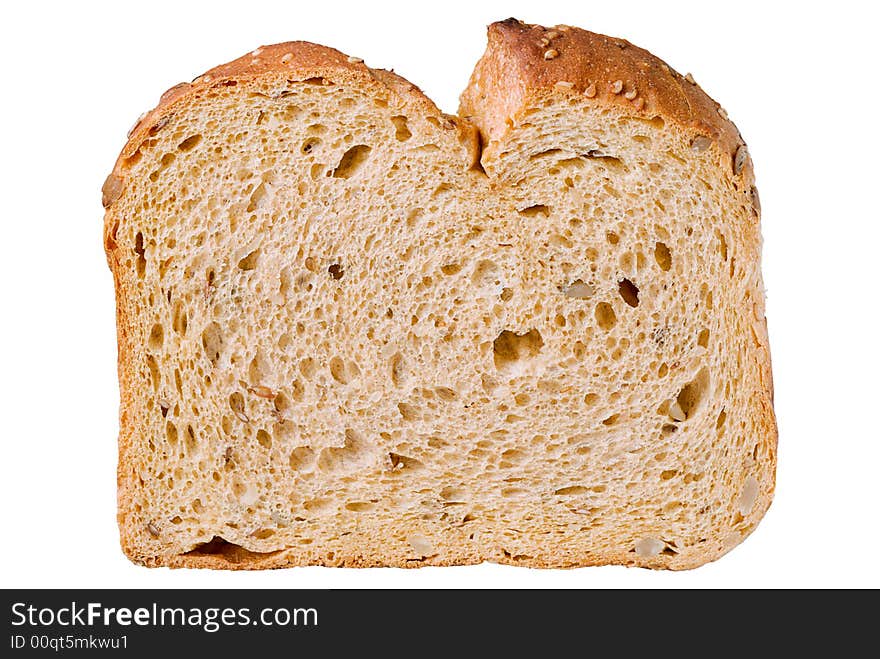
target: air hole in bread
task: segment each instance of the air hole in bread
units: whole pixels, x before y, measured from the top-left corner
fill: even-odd
[[[345,509],[354,512],[370,512],[376,508],[376,504],[372,502],[362,501],[352,502],[345,504]]]
[[[403,357],[400,353],[396,353],[389,359],[389,366],[390,376],[393,384],[397,387],[404,385],[409,380],[409,372],[407,368],[406,363]]]
[[[146,264],[144,242],[144,238],[142,232],[137,232],[135,239],[135,245],[134,249],[136,257],[136,266],[137,276],[142,279],[145,277]]]
[[[344,274],[344,269],[342,265],[334,263],[328,267],[328,272],[334,280],[338,280],[342,278]]]
[[[185,436],[185,442],[186,450],[188,454],[192,454],[196,452],[197,446],[197,442],[195,430],[191,424],[187,424]]]
[[[609,331],[617,324],[617,318],[613,308],[608,302],[601,302],[596,305],[594,313],[598,326],[605,331]]]
[[[518,334],[508,330],[503,330],[493,342],[493,351],[495,367],[500,371],[513,371],[523,361],[536,357],[540,352],[544,344],[541,334],[537,329],[532,329],[522,334]]]
[[[261,182],[253,191],[250,196],[248,205],[246,208],[246,213],[252,213],[263,206],[267,198],[267,188],[265,182]]]
[[[637,307],[639,303],[639,289],[628,279],[624,277],[618,284],[619,293],[625,302],[632,307]]]
[[[697,344],[704,348],[708,347],[710,333],[709,330],[704,328],[699,333],[697,339]]]
[[[715,233],[718,241],[718,251],[722,258],[722,260],[726,262],[728,259],[728,248],[726,239],[724,235],[720,231],[716,229]]]
[[[143,156],[143,153],[139,147],[132,155],[127,157],[122,160],[122,169],[127,170],[132,168],[136,166],[141,160]]]
[[[725,410],[723,408],[717,417],[716,424],[716,430],[720,433],[725,423],[727,415]]]
[[[555,495],[562,496],[569,496],[580,495],[588,493],[589,489],[586,487],[578,485],[573,486],[569,486],[557,489],[554,492]]]
[[[466,492],[463,488],[455,486],[446,486],[440,490],[440,496],[444,501],[451,502],[465,502],[467,498]]]
[[[551,209],[549,206],[541,204],[537,204],[535,205],[529,206],[522,209],[518,210],[519,214],[525,217],[532,218],[536,217],[540,215],[547,218],[551,215]]]
[[[349,473],[367,467],[374,457],[374,447],[366,441],[361,434],[352,429],[346,429],[343,447],[336,448],[326,448],[322,450],[317,462],[318,468],[324,472],[336,472]]]
[[[261,528],[251,533],[250,536],[256,539],[260,540],[264,540],[270,538],[277,532],[273,529],[269,528]]]
[[[301,153],[306,155],[311,153],[315,148],[321,144],[322,140],[317,137],[310,137],[303,142],[300,148]]]
[[[149,177],[152,183],[158,180],[160,174],[166,170],[175,160],[177,156],[173,153],[165,153],[159,163],[159,167],[151,173]]]
[[[183,303],[179,300],[174,302],[172,309],[172,329],[177,333],[181,335],[185,335],[188,327],[188,317],[186,309]]]
[[[244,396],[239,392],[235,392],[229,395],[229,406],[235,416],[240,420],[246,423],[250,420],[249,419],[245,412],[245,403]]]
[[[396,453],[390,451],[389,456],[392,471],[398,473],[409,470],[417,470],[423,468],[423,463],[417,459]]]
[[[456,399],[458,395],[453,389],[446,387],[438,387],[434,389],[436,393],[443,401],[450,402]]]
[[[514,395],[514,401],[517,406],[526,406],[530,402],[531,398],[528,393],[522,392]]]
[[[309,469],[314,465],[316,456],[314,451],[309,446],[304,446],[302,447],[298,447],[292,450],[288,459],[290,467],[295,470],[301,471]]]
[[[298,366],[301,373],[306,379],[312,379],[316,374],[318,367],[316,360],[311,357],[301,359]]]
[[[406,141],[412,137],[412,134],[408,127],[406,116],[397,115],[390,118],[395,127],[395,138],[399,141]]]
[[[203,137],[201,134],[195,134],[185,139],[178,144],[178,149],[185,152],[191,150],[197,146],[202,141]]]
[[[414,421],[419,419],[420,415],[416,407],[408,403],[400,402],[397,406],[399,412],[402,418],[406,421]]]
[[[216,322],[212,322],[202,331],[202,345],[206,356],[213,366],[216,366],[222,352],[223,346],[223,337],[220,325]]]
[[[371,147],[361,144],[349,148],[342,156],[337,166],[333,171],[332,176],[336,178],[346,179],[350,178],[356,174],[366,161],[371,151]]]
[[[657,130],[662,130],[665,126],[665,122],[661,116],[655,116],[651,118],[647,118],[634,116],[630,119],[646,124]]]
[[[261,249],[255,249],[244,257],[238,262],[238,268],[244,271],[250,271],[256,269],[260,257]]]
[[[472,277],[473,282],[479,286],[487,286],[500,285],[500,268],[496,263],[490,260],[479,260],[475,266]]]
[[[665,243],[661,242],[657,242],[655,246],[654,255],[656,261],[661,270],[668,271],[671,269],[671,251]]]
[[[606,426],[610,426],[614,425],[618,422],[620,418],[620,414],[616,413],[605,418],[601,423]]]
[[[509,469],[524,462],[527,456],[526,453],[518,449],[507,449],[501,454],[500,458],[499,467],[505,469]],[[490,443],[487,448],[492,445]]]
[[[558,148],[555,148],[546,150],[533,154],[528,158],[532,161],[544,158],[551,157],[563,154],[562,150]]]
[[[270,434],[266,430],[261,428],[257,432],[256,438],[259,445],[266,449],[270,449],[272,446],[272,439]]]
[[[699,409],[701,404],[709,392],[711,384],[709,372],[707,368],[703,368],[697,374],[692,381],[685,385],[676,398],[676,402],[685,419],[675,419],[682,420],[693,417]]]
[[[175,424],[170,421],[166,421],[166,439],[168,443],[172,446],[176,446],[178,439],[178,430]]]
[[[617,245],[620,239],[618,234],[612,231],[606,231],[606,239],[609,244],[613,245]]]
[[[350,381],[346,370],[344,361],[339,356],[331,358],[329,365],[330,372],[333,379],[342,384],[346,384]]]
[[[445,275],[450,276],[458,273],[461,269],[461,265],[457,263],[452,263],[441,266],[441,272]]]
[[[583,156],[589,160],[595,161],[614,171],[623,171],[626,169],[623,163],[619,158],[605,154],[597,150],[590,150]]]
[[[164,341],[164,329],[162,325],[157,323],[152,326],[148,339],[148,347],[150,350],[157,351],[162,348]]]
[[[276,413],[276,417],[283,417],[284,414],[291,409],[292,405],[291,401],[284,392],[278,392],[273,399],[273,405]]]

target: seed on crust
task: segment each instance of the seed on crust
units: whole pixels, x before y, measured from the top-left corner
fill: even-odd
[[[595,83],[590,83],[584,91],[584,95],[589,98],[593,98],[597,95],[597,91]]]
[[[610,84],[610,91],[615,95],[619,94],[623,91],[624,85],[623,80],[617,80]]]
[[[184,88],[190,87],[190,83],[182,82],[175,85],[168,89],[161,95],[160,99],[160,103],[165,101],[169,97],[178,90]]]
[[[717,112],[722,118],[726,120],[728,119],[728,115],[726,111],[723,107],[720,106],[717,108]]]
[[[559,52],[555,49],[550,49],[546,51],[545,51],[543,56],[545,60],[551,60],[559,56]]]
[[[748,151],[746,145],[740,145],[735,152],[733,162],[733,170],[736,175],[741,174],[748,157]]]
[[[152,522],[148,522],[146,526],[148,532],[151,536],[155,537],[159,537],[160,533],[156,525]]]
[[[555,28],[560,32],[566,32],[570,30],[570,27],[567,25],[559,25]]]
[[[631,90],[627,91],[624,95],[627,100],[633,100],[637,97],[638,93],[638,91],[634,86]]]
[[[635,99],[634,104],[637,110],[642,110],[645,104],[645,100],[641,97],[639,97]]]
[[[693,76],[689,71],[684,77],[685,81],[693,85],[696,85],[696,82]]]
[[[291,53],[287,53],[281,57],[279,61],[283,64],[286,64],[290,62],[293,56],[293,54]]]
[[[348,62],[353,64],[362,63],[363,63],[363,59],[359,57],[349,56],[347,59]]]
[[[546,37],[542,37],[539,43],[539,45],[546,48],[550,44],[550,40]]]
[[[128,131],[126,137],[130,138],[137,128],[147,115],[148,114],[147,110],[139,115],[135,122]]]
[[[115,202],[121,195],[124,189],[124,180],[112,173],[106,178],[102,188],[102,204],[104,208],[107,208]]]
[[[169,122],[170,116],[166,115],[166,116],[160,118],[154,125],[150,127],[149,134],[152,136],[156,134],[160,130]]]
[[[557,81],[554,86],[555,87],[561,89],[572,89],[574,85],[572,82],[568,81]]]
[[[545,36],[546,38],[551,40],[559,36],[558,32],[554,30],[551,30],[547,32],[546,31]]]

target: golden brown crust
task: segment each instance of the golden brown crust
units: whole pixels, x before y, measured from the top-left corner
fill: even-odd
[[[489,142],[500,137],[518,110],[524,108],[530,100],[552,93],[578,94],[587,102],[618,108],[626,113],[647,118],[659,116],[714,140],[733,157],[742,141],[734,124],[727,119],[724,110],[695,83],[675,71],[659,58],[627,41],[568,26],[550,28],[527,24],[512,18],[489,25],[487,50],[475,69],[468,87],[462,95],[460,115],[472,117],[484,132],[484,139]]]

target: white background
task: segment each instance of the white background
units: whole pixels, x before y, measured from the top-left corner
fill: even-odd
[[[776,3],[520,1],[424,2],[209,2],[152,2],[5,3],[0,31],[1,109],[0,340],[0,435],[0,587],[510,587],[721,587],[880,586],[878,516],[880,455],[877,318],[880,244],[877,45],[866,3]],[[764,521],[746,542],[720,561],[687,573],[660,573],[615,567],[544,571],[490,565],[415,570],[302,568],[258,573],[152,570],[130,564],[119,549],[115,516],[117,405],[114,293],[102,248],[100,190],[133,121],[168,87],[264,44],[301,38],[334,46],[376,67],[395,68],[451,113],[484,44],[486,23],[511,16],[547,25],[567,23],[627,39],[654,52],[683,73],[689,71],[727,110],[746,138],[755,163],[763,206],[764,268],[780,437],[777,496]]]

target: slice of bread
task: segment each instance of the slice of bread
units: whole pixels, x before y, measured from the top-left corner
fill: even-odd
[[[131,560],[144,565],[248,569],[293,565],[402,566],[467,564],[487,561],[544,568],[612,564],[678,569],[694,567],[723,555],[753,530],[772,500],[776,456],[776,432],[760,263],[759,211],[750,158],[734,124],[694,82],[630,43],[573,28],[529,26],[512,19],[489,26],[489,45],[462,97],[460,118],[446,115],[408,81],[326,47],[300,42],[265,47],[170,90],[135,127],[104,187],[105,244],[116,287],[121,398],[118,485],[122,547]]]

